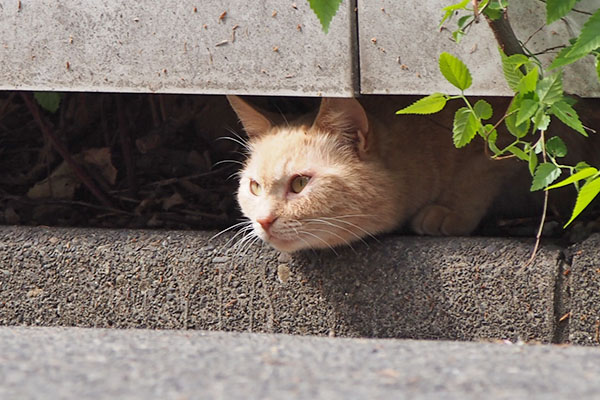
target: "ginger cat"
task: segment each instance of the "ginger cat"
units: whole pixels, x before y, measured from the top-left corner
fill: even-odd
[[[514,186],[516,172],[523,170],[524,179],[520,189],[526,195],[532,180],[524,165],[513,160],[492,161],[485,154],[482,140],[458,150],[454,147],[449,129],[452,125],[453,110],[449,109],[431,118],[394,115],[403,105],[384,99],[323,98],[316,117],[307,116],[297,121],[278,125],[239,97],[227,96],[249,137],[247,148],[249,156],[241,172],[237,197],[243,213],[249,220],[254,234],[281,251],[292,252],[307,248],[332,248],[397,228],[408,222],[414,233],[428,235],[468,235],[475,229],[507,182]],[[512,197],[508,203],[509,210],[526,203],[516,203]]]

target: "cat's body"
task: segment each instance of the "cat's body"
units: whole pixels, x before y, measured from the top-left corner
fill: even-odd
[[[229,100],[249,135],[249,157],[241,173],[238,200],[244,215],[249,218],[256,234],[279,250],[290,252],[305,248],[325,248],[344,244],[407,224],[418,234],[439,235],[466,235],[473,231],[501,193],[509,185],[512,189],[508,210],[518,214],[522,211],[515,201],[528,194],[527,179],[517,186],[515,179],[522,167],[516,160],[491,161],[485,153],[483,143],[477,140],[465,148],[458,150],[454,147],[449,129],[452,125],[452,109],[429,118],[394,115],[402,104],[378,99],[323,99],[317,116],[307,116],[289,124],[274,125],[268,118],[236,96],[230,96]]]

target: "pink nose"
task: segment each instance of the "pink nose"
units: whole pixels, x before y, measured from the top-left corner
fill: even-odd
[[[258,218],[257,221],[262,227],[266,232],[268,232],[270,228],[277,218],[278,217],[274,217],[270,216],[268,217],[262,218]]]

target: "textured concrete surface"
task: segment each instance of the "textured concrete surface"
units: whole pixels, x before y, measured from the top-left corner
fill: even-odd
[[[182,328],[324,335],[464,340],[501,339],[549,342],[558,340],[556,334],[568,321],[556,322],[563,312],[556,306],[569,307],[556,293],[557,279],[563,269],[561,249],[550,245],[542,246],[535,264],[525,267],[532,245],[531,241],[487,238],[448,238],[384,237],[381,241],[339,250],[337,255],[330,252],[310,252],[288,258],[259,245],[237,252],[226,234],[210,242],[207,232],[124,231],[12,227],[0,227],[0,325],[33,325],[135,328]]]
[[[358,0],[361,94],[427,94],[438,92],[458,93],[456,88],[447,83],[439,71],[438,60],[440,52],[446,51],[458,57],[466,63],[473,75],[473,85],[466,93],[473,95],[510,95],[514,94],[505,83],[496,42],[490,29],[485,21],[472,25],[470,30],[458,45],[452,39],[452,33],[456,28],[457,17],[445,23],[446,29],[440,30],[439,24],[443,15],[441,8],[453,3],[449,1],[431,0],[418,1],[408,7],[405,2],[394,0]],[[545,27],[545,1],[511,0],[509,8],[509,18],[517,37],[523,41],[532,36],[526,47],[534,53],[559,45],[564,45],[590,16],[574,12],[565,18]],[[566,68],[564,83],[566,90],[584,96],[600,96],[600,84],[596,78],[594,61],[591,57]],[[577,9],[595,11],[599,8],[598,0],[583,0],[577,3]],[[556,53],[551,53],[539,57],[547,66]]]
[[[320,24],[306,1],[271,0],[258,2],[248,2],[236,0],[208,1],[185,0],[168,2],[142,1],[129,2],[85,0],[57,1],[47,0],[0,0],[0,90],[48,90],[71,91],[250,94],[351,96],[357,88],[354,10],[353,1],[345,0],[331,23],[328,36],[322,32]]]
[[[596,235],[572,249],[572,261],[569,275],[571,296],[570,333],[569,338],[573,343],[600,345],[600,235]]]
[[[0,399],[277,399],[461,399],[597,399],[600,392],[600,349],[542,345],[517,345],[494,343],[471,343],[323,338],[277,335],[137,330],[132,331],[47,328],[0,328]]]

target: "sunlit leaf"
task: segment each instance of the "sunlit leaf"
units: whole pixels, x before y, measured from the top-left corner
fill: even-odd
[[[583,25],[581,32],[571,50],[567,53],[566,57],[575,57],[581,55],[585,55],[600,47],[600,7]]]
[[[549,105],[564,98],[563,97],[562,78],[562,74],[563,73],[559,72],[545,78],[538,82],[537,87],[535,91],[541,103]]]
[[[588,167],[580,171],[557,183],[547,187],[546,190],[554,189],[568,185],[590,177],[598,173],[597,169],[592,167]]]
[[[569,13],[574,6],[577,0],[546,0],[546,10],[547,17],[546,19],[548,25],[555,21],[563,17]]]
[[[565,101],[558,101],[550,106],[550,112],[566,125],[570,127],[582,135],[587,136],[587,134],[580,120],[576,111]]]
[[[539,105],[536,101],[528,99],[524,99],[521,103],[521,105],[517,114],[515,125],[520,125],[524,123],[530,119],[534,115],[538,109]]]
[[[443,109],[447,101],[446,96],[441,93],[434,93],[430,95],[425,97],[418,100],[412,104],[402,109],[397,111],[396,114],[432,114],[438,112]]]
[[[477,120],[471,111],[467,107],[463,107],[456,111],[453,124],[453,140],[455,147],[459,148],[465,146],[473,139],[477,132]]]
[[[569,225],[589,204],[600,192],[600,177],[596,177],[596,178],[587,182],[580,190],[578,194],[575,206],[571,217],[565,225],[565,227]]]
[[[472,78],[468,69],[464,63],[454,56],[446,52],[441,52],[439,59],[439,68],[444,77],[453,85],[462,91],[466,90],[472,83]]]

